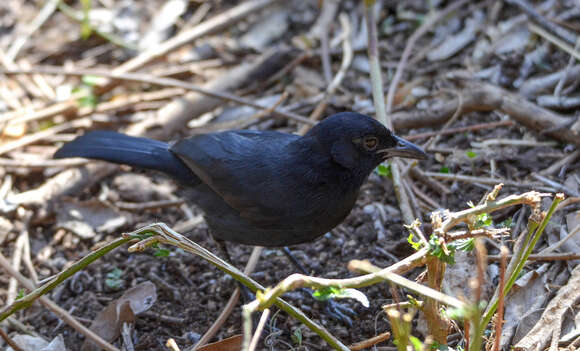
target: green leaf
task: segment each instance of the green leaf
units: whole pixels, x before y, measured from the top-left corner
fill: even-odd
[[[83,14],[81,26],[81,36],[83,39],[87,39],[92,33],[92,27],[91,27],[89,18],[91,7],[92,7],[91,0],[81,0],[82,7],[83,11]]]
[[[492,226],[493,225],[493,221],[491,216],[487,213],[481,213],[483,214],[479,214],[476,218],[475,228],[479,228]]]
[[[292,341],[299,346],[301,346],[303,338],[302,332],[300,328],[296,328],[298,329],[295,329],[291,336]]]
[[[16,300],[22,299],[26,294],[26,289],[22,288],[21,287],[18,291],[18,293],[15,299]]]
[[[442,166],[439,171],[439,173],[449,174],[449,172],[450,172],[448,167],[446,166]]]
[[[97,105],[98,99],[96,95],[92,86],[86,85],[83,84],[73,89],[73,93],[85,93],[85,96],[82,97],[78,99],[79,103],[82,107],[94,107]]]
[[[83,75],[81,79],[82,83],[87,86],[92,87],[96,86],[102,79],[102,78],[97,76],[91,75]]]
[[[314,298],[320,301],[325,301],[336,298],[337,299],[351,298],[356,300],[364,306],[368,308],[370,305],[368,298],[363,293],[358,290],[348,288],[344,289],[333,286],[328,287],[324,287],[320,289],[315,290],[312,294]]]
[[[448,345],[442,344],[437,343],[439,342],[433,341],[435,342],[431,345],[431,349],[433,350],[448,351],[449,349]],[[457,347],[456,350],[459,351],[459,347]]]
[[[379,165],[376,169],[377,174],[380,176],[385,177],[392,178],[391,165],[389,164],[385,165],[383,164],[379,164]]]
[[[154,252],[154,256],[157,257],[168,257],[170,255],[170,251],[167,249],[163,249],[159,248]]]
[[[413,249],[417,251],[418,250],[421,248],[422,244],[419,240],[418,242],[413,241],[414,237],[414,235],[413,233],[409,233],[409,235],[407,239],[408,243],[413,247]]]
[[[512,228],[514,225],[512,218],[507,218],[507,219],[499,223],[499,226],[508,228]]]
[[[447,255],[441,246],[438,241],[438,237],[433,235],[429,238],[429,250],[430,254],[438,258],[444,262],[448,264],[453,264],[455,263],[454,259],[455,247],[448,245],[447,247],[449,251],[449,255]]]
[[[473,250],[474,248],[474,242],[475,242],[474,238],[469,238],[465,239],[460,239],[453,242],[449,244],[449,246],[454,248],[454,249],[463,251],[468,252]]]
[[[420,339],[414,336],[409,336],[409,340],[416,351],[421,351],[423,348],[423,344],[420,340]]]
[[[468,150],[466,153],[466,154],[469,158],[473,158],[477,157],[477,153],[473,152],[472,150]]]

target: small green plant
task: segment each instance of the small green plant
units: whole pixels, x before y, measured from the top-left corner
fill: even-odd
[[[107,273],[105,282],[106,286],[112,289],[117,290],[121,289],[123,287],[124,283],[123,278],[122,280],[123,270],[119,269],[120,268],[116,268],[111,271],[111,272]]]
[[[92,1],[90,0],[81,0],[82,8],[81,34],[82,39],[88,39],[92,33],[92,28],[90,22],[90,12],[92,5]]]
[[[154,255],[156,257],[168,257],[170,255],[170,251],[167,249],[161,248],[159,248],[155,250]]]
[[[377,174],[380,176],[385,177],[392,178],[391,166],[390,164],[384,165],[386,164],[380,164],[376,169]]]
[[[26,294],[26,289],[22,288],[21,287],[18,291],[18,293],[16,297],[16,300],[22,299]]]
[[[293,332],[291,336],[292,341],[299,347],[302,345],[303,336],[300,328],[296,328]]]
[[[475,153],[475,152],[471,150],[467,150],[466,153],[467,156],[471,159],[475,158],[476,156],[477,158],[477,153]]]
[[[409,244],[413,247],[413,249],[417,251],[418,250],[421,248],[422,244],[420,241],[414,241],[414,234],[411,232],[410,232],[408,237],[407,240]]]
[[[449,174],[450,171],[448,167],[446,166],[442,166],[439,171],[440,173]]]
[[[333,286],[325,287],[316,290],[311,294],[314,298],[320,301],[325,301],[336,298],[336,299],[351,298],[356,300],[364,306],[368,308],[370,304],[368,298],[363,293],[358,290],[350,288],[341,288]]]

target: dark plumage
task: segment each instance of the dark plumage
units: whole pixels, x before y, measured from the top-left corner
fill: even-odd
[[[356,200],[360,187],[373,169],[390,156],[425,158],[425,153],[415,145],[395,136],[379,122],[365,115],[347,112],[330,116],[315,126],[304,136],[268,131],[239,130],[193,136],[171,144],[149,139],[133,137],[114,132],[100,131],[90,132],[65,145],[55,153],[54,158],[84,157],[162,171],[191,190],[190,199],[204,210],[207,223],[216,239],[251,245],[268,246],[286,246],[311,241],[331,230],[349,214]]]

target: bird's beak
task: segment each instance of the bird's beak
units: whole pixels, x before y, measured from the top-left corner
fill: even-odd
[[[377,153],[380,153],[383,159],[386,159],[392,157],[397,157],[417,159],[426,159],[427,155],[420,147],[402,138],[393,135],[397,143],[395,147],[378,150]]]

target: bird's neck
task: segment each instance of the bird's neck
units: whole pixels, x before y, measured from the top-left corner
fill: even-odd
[[[329,146],[319,142],[316,138],[305,136],[288,145],[288,155],[296,160],[295,164],[303,164],[310,168],[309,173],[315,178],[325,179],[332,182],[338,188],[337,190],[345,192],[353,192],[358,193],[359,188],[364,182],[369,174],[366,171],[355,167],[354,169],[347,168],[334,161]]]

